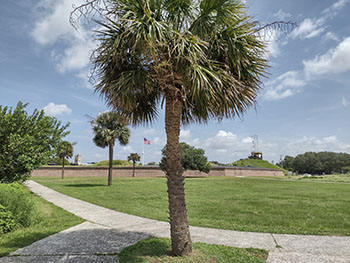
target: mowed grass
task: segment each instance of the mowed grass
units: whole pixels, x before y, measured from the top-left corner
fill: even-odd
[[[265,250],[247,248],[249,249],[236,248],[219,245],[212,245],[201,243],[193,243],[193,252],[190,256],[174,257],[168,255],[171,250],[170,240],[162,238],[148,238],[150,239],[143,240],[133,245],[122,250],[122,251],[119,255],[120,263],[216,263],[214,262],[221,263],[261,263],[266,262],[268,254]]]
[[[282,179],[218,177],[209,177],[207,178],[187,178],[185,186],[189,221],[190,225],[235,230],[278,233],[330,235],[350,235],[350,184],[318,182]],[[167,221],[168,217],[166,182],[166,178],[113,178],[113,187],[106,187],[106,178],[89,177],[85,178],[67,178],[63,180],[56,178],[34,178],[33,180],[58,191],[77,198],[118,211],[149,218]]]
[[[350,174],[334,174],[330,175],[325,175],[309,176],[305,176],[301,175],[297,176],[288,176],[285,178],[288,178],[290,180],[295,180],[312,181],[325,182],[344,183],[350,183]]]
[[[41,239],[83,222],[84,220],[62,209],[57,207],[33,194],[31,194],[31,198],[32,198],[36,207],[38,208],[40,221],[37,223],[28,227],[21,227],[14,231],[0,236],[0,257],[5,256],[14,251],[25,246],[29,245],[34,242]]]

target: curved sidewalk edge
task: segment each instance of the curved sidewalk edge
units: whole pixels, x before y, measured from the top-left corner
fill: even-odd
[[[338,236],[293,235],[261,233],[224,230],[191,226],[190,229],[192,238],[194,242],[201,242],[239,247],[251,247],[265,249],[270,251],[269,255],[268,262],[295,262],[316,263],[329,262],[350,263],[350,237]],[[115,211],[64,195],[30,180],[26,182],[27,187],[33,192],[52,203],[86,220],[105,228],[111,228],[119,233],[137,233],[141,239],[151,236],[162,237],[169,237],[169,223],[135,216]]]

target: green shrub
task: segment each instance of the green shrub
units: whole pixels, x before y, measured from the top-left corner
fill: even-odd
[[[13,183],[11,184],[0,184],[0,205],[6,207],[6,210],[11,212],[16,223],[17,223],[23,226],[29,226],[38,221],[39,219],[36,212],[36,208],[31,198],[31,192],[19,183]]]
[[[0,235],[4,234],[11,231],[16,228],[16,223],[13,216],[11,212],[6,209],[5,207],[0,204]]]

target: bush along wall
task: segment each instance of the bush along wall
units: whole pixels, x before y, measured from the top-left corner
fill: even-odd
[[[37,208],[35,207],[31,197],[31,192],[19,183],[13,183],[11,184],[0,184],[0,235],[12,231],[18,227],[22,226],[25,227],[32,225],[39,221],[40,219],[37,215],[36,210]]]
[[[16,223],[13,216],[11,212],[7,210],[4,206],[0,204],[0,235],[5,233],[10,232],[16,228]]]

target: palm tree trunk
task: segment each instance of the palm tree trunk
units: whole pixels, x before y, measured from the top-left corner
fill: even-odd
[[[110,143],[109,146],[109,162],[108,179],[108,186],[111,186],[112,184],[112,180],[113,164],[113,148],[114,144],[112,143]]]
[[[172,248],[172,253],[176,256],[186,255],[192,253],[192,243],[190,235],[185,201],[184,182],[183,171],[181,163],[181,156],[179,140],[180,128],[180,121],[182,109],[182,103],[175,95],[175,91],[168,91],[166,95],[165,126],[167,138],[166,153],[167,179],[169,206],[169,212]]]
[[[135,177],[135,161],[133,161],[133,177]]]
[[[61,179],[64,179],[64,167],[65,163],[64,165],[65,157],[63,157],[62,160],[62,172]]]

